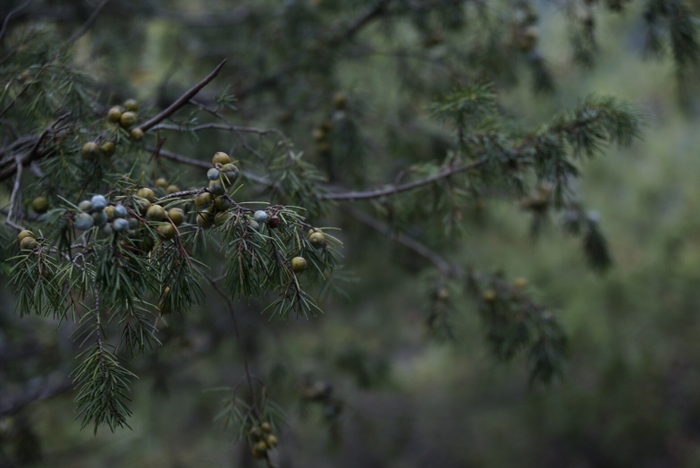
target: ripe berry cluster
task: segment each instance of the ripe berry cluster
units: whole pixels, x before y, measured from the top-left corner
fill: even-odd
[[[153,188],[141,187],[134,192],[128,189],[123,193],[95,194],[89,199],[83,200],[76,206],[77,210],[69,210],[67,217],[77,231],[88,231],[96,228],[95,233],[104,236],[124,236],[122,243],[139,240],[140,250],[149,251],[154,245],[155,237],[147,231],[156,233],[164,242],[180,236],[179,226],[189,221],[203,229],[223,225],[233,219],[239,224],[241,213],[250,230],[258,231],[278,229],[282,223],[280,210],[276,207],[254,211],[251,215],[227,194],[227,190],[239,176],[239,170],[228,154],[218,151],[212,158],[212,167],[207,172],[208,186],[201,189],[184,192],[179,196],[180,188],[161,177],[156,179]],[[320,229],[310,228],[306,236],[309,244],[317,250],[326,248],[326,237]],[[30,231],[24,231],[17,237],[22,249],[35,249],[40,243]],[[295,256],[288,261],[293,272],[299,274],[305,271],[310,264],[303,256]],[[48,203],[47,197],[36,197],[31,204],[37,214],[47,213]],[[125,107],[130,110],[121,114],[120,118],[136,109],[135,102],[130,101],[125,102]],[[113,107],[108,115],[111,121],[118,122],[117,115],[121,110]],[[194,191],[194,197],[188,202]]]
[[[138,103],[133,99],[129,99],[124,102],[123,107],[117,106],[110,108],[107,114],[107,121],[117,124],[125,130],[129,132],[129,138],[133,141],[137,142],[142,140],[144,136],[144,131],[140,128],[135,128],[131,129],[136,123],[138,119],[137,111],[138,107]],[[107,140],[100,145],[94,141],[87,142],[82,147],[81,154],[84,159],[89,160],[93,160],[100,156],[112,157],[116,150],[116,142]]]
[[[268,422],[262,422],[261,424],[253,426],[250,430],[248,434],[252,443],[252,454],[257,459],[261,459],[266,457],[268,451],[275,448],[278,443],[277,437],[273,434],[272,427]]]

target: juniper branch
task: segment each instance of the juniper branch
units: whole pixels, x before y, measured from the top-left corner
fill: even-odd
[[[395,234],[390,227],[357,210],[347,210],[354,218],[404,246],[431,262],[440,272],[444,278],[465,281],[477,296],[484,321],[489,330],[488,339],[497,358],[508,360],[523,346],[529,346],[530,372],[530,386],[537,378],[547,383],[560,369],[560,362],[566,353],[566,338],[558,323],[554,320],[546,307],[532,300],[527,293],[496,275],[487,275],[470,269],[466,271],[447,262],[441,255],[414,239],[402,234]],[[498,291],[494,294],[493,301],[486,301],[480,296],[479,284],[486,284]],[[517,304],[515,310],[512,304]],[[521,327],[526,327],[524,332]]]
[[[484,165],[489,161],[489,157],[483,157],[479,160],[456,167],[447,167],[436,174],[420,180],[385,188],[361,192],[347,192],[322,194],[320,198],[343,201],[349,201],[373,199],[408,191],[422,187],[449,177],[453,175],[472,170]]]
[[[140,129],[145,132],[170,116],[183,106],[203,88],[215,78],[227,61],[225,58],[219,65],[202,80],[187,91],[179,98],[160,113],[140,126]]]

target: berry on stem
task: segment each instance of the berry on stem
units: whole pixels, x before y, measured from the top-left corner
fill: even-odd
[[[164,239],[168,240],[174,238],[176,234],[176,229],[173,225],[168,223],[169,224],[165,224],[158,226],[158,230],[161,237]]]
[[[168,218],[177,226],[181,225],[184,221],[185,215],[184,211],[180,208],[171,208],[168,212]]]
[[[226,192],[224,188],[221,184],[219,180],[213,180],[209,182],[209,190],[213,195],[218,196],[222,195]]]
[[[519,289],[522,289],[526,287],[528,283],[527,279],[523,277],[519,277],[514,280],[514,286]]]
[[[165,221],[166,217],[166,213],[163,207],[159,205],[151,205],[148,209],[146,213],[146,219],[153,221]]]
[[[268,219],[267,223],[268,227],[272,229],[276,229],[280,225],[281,221],[279,217],[275,215],[273,215]]]
[[[134,99],[127,99],[124,103],[124,107],[127,111],[131,111],[134,112],[138,110],[138,104],[136,100]]]
[[[228,180],[229,184],[230,183],[234,182],[238,176],[238,167],[231,163],[222,165],[220,170]]]
[[[324,234],[320,231],[316,231],[309,235],[309,241],[314,248],[319,249],[325,246],[326,242],[326,240]]]
[[[213,215],[211,207],[199,212],[197,216],[197,222],[201,227],[205,229],[211,227],[213,224]]]
[[[253,456],[257,459],[261,459],[265,457],[268,448],[266,443],[262,440],[258,442],[253,446],[252,451]]]
[[[258,222],[259,223],[266,223],[268,219],[268,215],[265,211],[261,210],[257,210],[254,214],[254,220]]]
[[[36,237],[34,233],[32,231],[28,230],[22,230],[17,236],[17,241],[20,242],[25,238],[29,237],[34,238]]]
[[[155,195],[153,191],[149,188],[143,187],[136,192],[138,196],[147,200],[152,203],[155,199]]]
[[[136,128],[130,131],[130,139],[133,141],[137,142],[142,140],[144,136],[144,134],[143,130],[139,128]]]
[[[116,146],[114,142],[110,141],[107,141],[100,146],[100,150],[105,156],[110,157],[114,154],[116,150]]]
[[[23,250],[31,250],[35,249],[38,245],[38,244],[37,240],[33,237],[24,237],[20,242],[20,248]]]
[[[302,257],[295,257],[291,260],[291,264],[292,270],[296,273],[300,273],[306,270],[308,266],[308,264],[307,260]]]
[[[99,211],[103,210],[107,205],[107,201],[105,197],[103,195],[97,194],[98,195],[94,195],[91,199],[91,205],[93,210]]]
[[[214,201],[214,204],[217,210],[222,211],[224,211],[230,208],[232,204],[226,196],[217,196]]]
[[[121,205],[115,205],[114,208],[113,216],[116,218],[125,218],[128,214],[128,212],[125,206]]]
[[[80,210],[84,212],[88,212],[92,210],[92,205],[90,201],[88,200],[84,200],[80,202],[78,206]]]
[[[229,155],[223,152],[216,152],[212,158],[212,165],[216,166],[216,164],[221,164],[223,165],[231,163],[231,159],[230,159]]]
[[[125,112],[121,115],[120,120],[120,124],[123,128],[127,129],[131,127],[135,124],[137,120],[137,115],[133,112]]]
[[[46,213],[48,209],[48,201],[46,197],[40,196],[41,197],[36,197],[32,202],[32,208],[35,213],[40,214]]]
[[[106,214],[103,210],[100,210],[93,213],[92,217],[94,221],[94,225],[99,226],[101,226],[107,223],[108,219],[107,215]]]
[[[267,445],[271,448],[273,448],[277,446],[278,442],[278,440],[276,436],[272,434],[269,434],[266,439]]]
[[[129,221],[123,218],[118,218],[113,221],[112,226],[115,232],[123,232],[129,229]]]
[[[219,179],[221,174],[220,174],[219,170],[215,168],[212,168],[207,171],[207,178],[211,181],[215,181]]]
[[[95,142],[87,142],[82,146],[81,153],[82,157],[87,160],[92,160],[96,158],[99,154],[100,150],[98,146]]]
[[[107,115],[109,121],[114,123],[118,123],[119,122],[122,115],[122,110],[118,107],[114,107],[110,108]]]
[[[75,220],[74,224],[77,229],[84,231],[89,229],[93,227],[95,223],[93,216],[87,213],[83,212],[83,213],[78,214]]]
[[[207,192],[203,192],[195,197],[194,202],[196,207],[199,208],[204,208],[212,204],[212,197],[211,193]]]

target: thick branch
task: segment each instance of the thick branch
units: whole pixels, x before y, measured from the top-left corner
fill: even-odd
[[[169,106],[160,113],[140,126],[139,128],[145,132],[171,115],[182,107],[204,87],[216,77],[226,62],[226,58],[208,75],[201,81],[191,88]]]

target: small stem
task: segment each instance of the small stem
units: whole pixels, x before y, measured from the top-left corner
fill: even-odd
[[[70,37],[66,43],[67,46],[72,44],[85,34],[95,21],[104,7],[105,7],[109,0],[103,0],[95,9],[86,22],[79,30]]]
[[[205,277],[212,287],[226,302],[233,321],[235,337],[240,349],[245,371],[247,382],[253,405],[254,411],[259,418],[257,404],[257,400],[255,394],[247,357],[245,351],[241,338],[238,321],[235,312],[232,300],[230,298],[217,284],[217,280],[213,278],[204,271],[199,268],[196,269]]]
[[[16,224],[12,221],[14,211],[18,194],[20,190],[21,183],[22,169],[22,163],[21,159],[18,155],[15,159],[16,163],[16,175],[14,184],[13,189],[11,194],[9,210],[6,219],[6,224],[20,231],[24,229],[23,227]]]
[[[361,222],[419,254],[434,264],[442,274],[447,277],[459,277],[465,273],[459,268],[452,265],[445,260],[436,252],[430,249],[421,243],[404,234],[398,233],[394,233],[388,225],[384,224],[361,211],[352,209],[346,210],[356,219]]]

